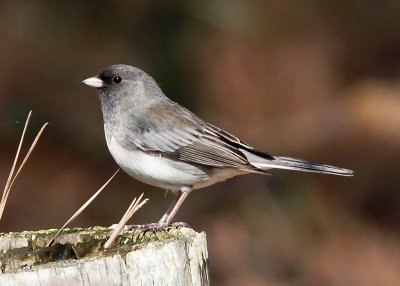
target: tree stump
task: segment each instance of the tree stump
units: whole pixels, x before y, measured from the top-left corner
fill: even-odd
[[[101,248],[113,230],[109,228],[94,227],[86,229],[67,229],[59,236],[51,247],[46,246],[57,230],[0,234],[0,260],[1,266],[0,285],[42,285],[168,285],[210,285],[206,236],[204,232],[198,233],[191,229],[183,227],[140,233],[134,231],[124,231],[117,239],[112,248],[106,249]]]

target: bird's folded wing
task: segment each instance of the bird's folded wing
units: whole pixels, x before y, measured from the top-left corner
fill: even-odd
[[[229,167],[238,168],[244,170],[252,170],[257,169],[249,163],[246,157],[238,148],[252,149],[252,147],[241,141],[236,137],[212,125],[199,120],[197,117],[193,118],[186,116],[174,117],[174,121],[166,120],[155,117],[146,119],[146,125],[138,126],[141,120],[135,120],[135,124],[136,132],[131,132],[125,140],[128,140],[140,149],[146,152],[158,153],[164,156],[183,161],[213,167]],[[156,120],[157,124],[154,124]]]

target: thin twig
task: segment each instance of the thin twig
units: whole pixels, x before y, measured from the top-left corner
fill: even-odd
[[[49,123],[45,123],[40,130],[34,140],[31,146],[23,160],[14,177],[11,182],[9,187],[8,190],[10,190],[15,180],[19,174],[26,162],[29,158],[39,139],[44,130],[44,129],[48,124]],[[9,191],[8,192],[9,194]]]
[[[2,201],[5,195],[5,191],[7,190],[14,172],[15,167],[17,162],[24,137],[32,112],[32,109],[28,115],[25,124],[21,137],[17,151],[9,176],[4,189],[2,199]]]
[[[143,192],[136,201],[136,196],[121,219],[117,226],[112,233],[110,237],[107,241],[104,246],[105,249],[110,247],[122,229],[135,212],[141,208],[149,199],[147,198],[142,201],[141,201],[144,194]]]
[[[21,137],[15,158],[4,189],[0,203],[0,220],[1,220],[5,207],[11,188],[15,180],[19,174],[32,152],[36,145],[44,129],[47,125],[48,123],[44,124],[38,133],[28,152],[25,157],[17,171],[14,176],[14,172],[21,148],[28,124],[29,123],[32,112],[33,111],[30,111],[27,117],[23,131]]]
[[[5,198],[7,195],[7,191],[11,181],[19,155],[26,130],[32,113],[32,111],[30,111],[27,117],[23,131],[21,137],[17,151],[14,161],[7,180],[5,187],[3,191],[2,197],[0,205],[0,218],[1,218],[5,205],[6,201]]]
[[[84,203],[71,217],[59,230],[54,236],[51,241],[47,244],[47,246],[51,246],[53,243],[55,239],[67,225],[71,222],[88,206],[101,192],[109,183],[119,171],[120,170],[119,167],[116,171],[102,187],[93,195],[89,198],[89,200]]]
[[[78,261],[80,259],[79,255],[75,247],[72,245],[71,247],[75,255],[75,256],[77,259]]]

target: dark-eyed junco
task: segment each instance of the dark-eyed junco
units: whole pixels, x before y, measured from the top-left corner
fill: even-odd
[[[82,82],[98,89],[104,121],[104,127],[106,140],[109,150],[119,166],[131,176],[145,183],[177,192],[177,196],[158,224],[160,226],[169,225],[188,194],[194,189],[199,189],[235,176],[250,173],[266,174],[267,170],[274,168],[348,176],[353,176],[353,171],[328,165],[288,157],[272,156],[254,149],[249,145],[227,132],[204,121],[188,110],[166,97],[152,77],[136,67],[125,65],[113,65],[100,71],[98,75],[87,79]]]

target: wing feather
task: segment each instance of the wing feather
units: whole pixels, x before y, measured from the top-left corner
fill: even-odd
[[[138,118],[138,115],[131,116],[131,121],[128,127],[128,132],[123,133],[129,135],[123,139],[132,143],[138,148],[146,152],[162,153],[162,155],[178,160],[211,167],[227,167],[236,168],[244,170],[255,170],[256,168],[249,163],[246,156],[238,148],[253,149],[252,147],[225,131],[203,121],[186,109],[178,105],[164,106],[170,102],[163,102],[161,107],[156,105],[154,109],[161,108],[169,111],[167,115],[159,116],[160,112],[148,111],[145,117]]]

